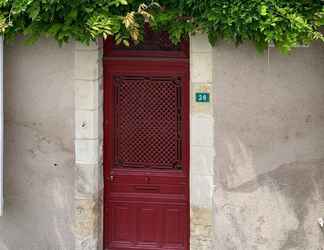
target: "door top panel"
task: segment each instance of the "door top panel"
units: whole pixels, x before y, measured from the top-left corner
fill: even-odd
[[[130,46],[125,46],[122,44],[116,44],[112,38],[108,38],[104,43],[104,55],[107,57],[146,57],[169,58],[189,58],[189,39],[183,39],[179,44],[174,44],[171,40],[167,32],[155,32],[147,26],[145,26],[145,30],[143,40],[136,44],[131,42]]]

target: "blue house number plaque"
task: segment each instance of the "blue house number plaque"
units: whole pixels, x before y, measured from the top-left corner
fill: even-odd
[[[210,94],[205,92],[198,92],[195,94],[196,100],[196,102],[210,102]]]

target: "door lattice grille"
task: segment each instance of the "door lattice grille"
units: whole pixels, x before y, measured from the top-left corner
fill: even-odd
[[[183,114],[182,105],[182,82],[180,77],[159,77],[129,76],[115,76],[113,80],[114,82],[113,93],[114,103],[113,107],[114,117],[113,136],[114,134],[113,151],[114,167],[133,168],[181,169],[182,147],[182,118]]]

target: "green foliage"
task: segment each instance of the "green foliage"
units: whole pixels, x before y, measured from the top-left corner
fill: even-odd
[[[207,32],[210,41],[213,45],[220,39],[230,40],[238,44],[244,41],[251,41],[255,43],[257,48],[261,50],[266,48],[272,42],[285,53],[300,44],[308,44],[312,41],[319,39],[324,41],[323,35],[318,31],[324,24],[324,0],[318,0],[193,0],[161,0],[157,3],[143,0],[0,0],[0,31],[8,38],[14,37],[18,34],[25,34],[31,43],[41,36],[54,37],[60,44],[72,39],[87,43],[100,37],[114,36],[117,42],[128,45],[130,40],[137,42],[142,38],[143,27],[145,22],[149,23],[156,30],[167,30],[170,34],[173,42],[177,42],[190,33],[201,32]]]
[[[319,32],[320,26],[324,24],[324,0],[219,0],[183,0],[178,2],[178,6],[174,6],[174,0],[165,1],[165,10],[173,9],[173,11],[158,12],[154,16],[158,25],[170,31],[175,41],[189,31],[193,32],[202,31],[207,33],[210,41],[213,45],[220,39],[230,40],[238,44],[244,41],[250,41],[254,42],[259,50],[265,49],[270,43],[274,43],[281,51],[286,52],[300,44],[307,44],[314,40],[319,39],[323,40],[323,35]]]

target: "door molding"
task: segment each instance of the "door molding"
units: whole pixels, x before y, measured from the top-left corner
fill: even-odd
[[[75,62],[74,71],[75,93],[75,175],[74,202],[74,223],[73,230],[75,237],[75,249],[103,249],[103,204],[102,200],[103,194],[102,142],[103,138],[103,114],[102,110],[103,100],[103,91],[102,87],[103,69],[102,65],[103,49],[103,42],[99,40],[86,47],[78,43],[75,44]],[[208,44],[208,38],[203,35],[190,36],[190,94],[191,98],[190,127],[190,207],[190,218],[191,224],[190,249],[212,249],[213,229],[213,219],[214,171],[213,166],[215,150],[213,139],[214,123],[214,116],[212,104],[212,96],[209,104],[205,105],[194,103],[194,94],[202,90],[211,92],[213,79],[212,70],[212,49]],[[199,196],[199,192],[204,193],[203,197]],[[194,230],[199,227],[205,230]]]

